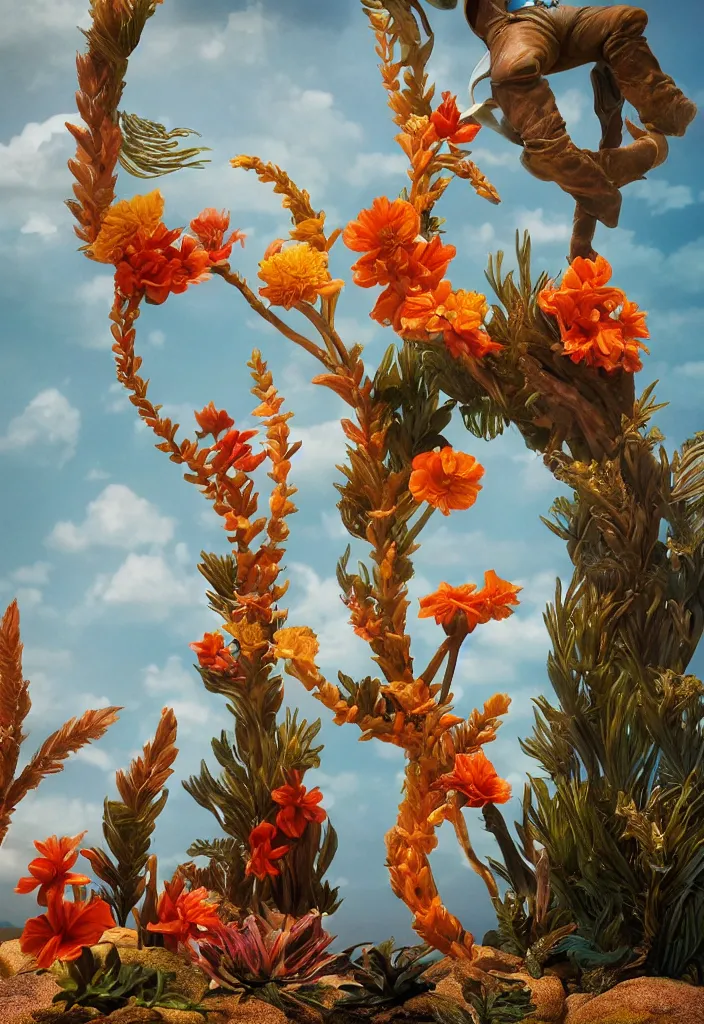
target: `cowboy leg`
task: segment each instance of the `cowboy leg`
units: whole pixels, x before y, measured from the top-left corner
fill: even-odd
[[[609,227],[617,226],[622,196],[602,169],[589,154],[576,147],[569,136],[552,92],[542,72],[552,67],[559,51],[559,41],[556,36],[549,36],[536,24],[529,21],[511,20],[488,40],[491,53],[491,76],[493,96],[510,124],[520,135],[525,145],[521,162],[532,174],[542,180],[554,182],[581,204],[584,210]]]
[[[637,7],[619,5],[612,7],[586,7],[578,10],[572,31],[564,44],[560,62],[567,66],[579,55],[587,54],[589,60],[605,60],[609,65],[625,99],[635,107],[645,127],[672,136],[682,136],[698,111],[695,104],[688,100],[670,77],[662,71],[643,34],[648,20],[647,12]]]

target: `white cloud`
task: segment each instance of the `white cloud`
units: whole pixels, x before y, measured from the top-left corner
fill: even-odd
[[[37,561],[31,565],[22,567],[12,572],[10,577],[15,581],[31,585],[44,585],[48,583],[50,572],[52,568],[50,563],[42,561]]]
[[[83,324],[83,331],[78,333],[77,340],[81,347],[89,349],[109,350],[114,342],[110,330],[109,314],[114,298],[114,282],[111,274],[95,274],[75,289],[75,307],[79,310]]]
[[[575,88],[571,88],[556,96],[556,100],[558,108],[567,124],[569,132],[578,123],[580,122],[584,108],[585,95],[583,91]]]
[[[704,361],[690,361],[674,366],[673,373],[679,376],[683,376],[697,379],[704,378]]]
[[[113,382],[109,387],[105,399],[104,407],[107,412],[116,414],[125,412],[134,408],[129,401],[129,394],[124,386],[118,382]]]
[[[336,464],[345,462],[345,446],[346,440],[339,420],[334,420],[308,427],[299,426],[294,420],[291,424],[290,443],[302,440],[302,446],[292,458],[291,480],[298,487],[303,480],[308,488],[314,483],[319,482],[329,486],[332,480],[339,480],[339,474],[335,468]]]
[[[104,471],[97,468],[93,468],[86,475],[85,479],[89,481],[100,481],[104,480],[109,479],[110,474]]]
[[[36,192],[47,192],[54,189],[60,184],[65,187],[68,175],[57,156],[58,149],[62,146],[70,148],[73,143],[64,123],[82,124],[77,112],[54,114],[43,122],[31,122],[26,124],[19,135],[13,136],[7,144],[0,143],[0,188]],[[3,17],[3,31],[6,26]]]
[[[370,153],[358,153],[348,170],[344,172],[344,176],[350,184],[361,187],[366,185],[372,175],[374,179],[383,178],[404,177],[408,168],[408,159],[403,152],[390,154],[375,152]]]
[[[36,395],[21,413],[10,421],[4,436],[0,436],[0,451],[17,451],[33,447],[41,447],[42,451],[48,446],[56,446],[61,448],[58,460],[59,468],[74,455],[80,428],[80,413],[56,388],[49,388]]]
[[[110,307],[114,298],[114,281],[112,275],[106,274],[96,274],[87,281],[81,283],[76,289],[76,298],[79,303],[85,303],[102,307],[100,308]]]
[[[691,187],[683,185],[670,185],[668,181],[658,179],[634,182],[628,194],[633,197],[644,201],[655,215],[660,215],[672,210],[684,209],[695,202]]]
[[[178,736],[187,736],[210,724],[215,728],[215,714],[204,698],[202,681],[196,670],[190,666],[186,667],[179,656],[171,655],[162,668],[152,663],[143,670],[144,689],[151,695],[163,695],[174,712],[178,723]],[[193,654],[194,664],[197,657]]]
[[[527,230],[533,243],[553,243],[570,241],[572,226],[566,221],[547,216],[546,218],[542,207],[535,210],[517,209],[517,227],[520,232]]]
[[[56,46],[56,34],[75,34],[77,25],[87,29],[90,23],[85,0],[32,0],[32,3],[19,5],[3,0],[0,7],[2,17],[3,31],[0,37],[0,49],[9,50],[21,43],[34,42],[43,36],[52,40]]]
[[[148,343],[155,347],[162,347],[164,344],[166,336],[162,330],[156,329],[148,332],[147,337]]]
[[[200,576],[186,577],[176,572],[163,556],[130,554],[114,574],[99,574],[87,596],[86,608],[90,609],[96,602],[109,606],[129,606],[139,611],[139,615],[153,621],[164,621],[174,608],[193,606],[202,600],[202,581]]]
[[[193,404],[185,403],[162,403],[159,414],[163,418],[169,418],[173,424],[177,424],[181,425],[185,423],[190,424],[187,429],[195,428],[194,409]],[[154,436],[152,431],[140,416],[134,422],[134,429],[136,434],[145,436],[150,439]]]
[[[69,552],[81,551],[94,546],[111,546],[130,550],[146,544],[161,546],[169,542],[173,536],[175,521],[169,517],[162,516],[148,500],[137,496],[128,486],[110,483],[95,500],[89,503],[84,521],[78,525],[66,521],[57,523],[46,541],[51,546]]]
[[[20,229],[21,234],[38,234],[43,237],[49,237],[57,233],[57,225],[44,214],[30,214],[27,220]]]

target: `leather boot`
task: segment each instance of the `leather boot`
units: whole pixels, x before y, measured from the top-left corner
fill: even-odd
[[[635,107],[645,128],[670,136],[683,136],[697,113],[697,106],[685,96],[672,79],[662,71],[645,38],[641,36],[634,38],[625,32],[615,34],[604,44],[604,56],[610,66],[625,99]]]
[[[511,81],[492,84],[493,94],[507,120],[523,139],[524,149],[521,160],[524,167],[541,180],[554,182],[577,201],[586,212],[608,227],[617,227],[622,200],[620,193],[591,154],[576,147],[567,133],[565,123],[558,110],[553,93],[545,78]]]
[[[629,145],[616,148],[603,148],[597,151],[586,151],[597,162],[612,183],[619,189],[634,181],[643,179],[647,173],[664,162],[668,154],[668,146],[664,134],[649,133],[637,128],[626,118],[626,126],[635,141]]]

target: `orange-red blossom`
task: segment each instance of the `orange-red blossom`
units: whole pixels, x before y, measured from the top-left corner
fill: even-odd
[[[420,234],[420,216],[412,203],[399,199],[390,202],[386,197],[379,197],[344,229],[343,239],[347,248],[363,254],[353,266],[353,280],[361,287],[385,286],[370,316],[382,325],[391,326],[401,337],[422,340],[441,334],[450,352],[457,358],[462,351],[477,358],[499,350],[501,346],[491,340],[482,327],[488,309],[484,296],[463,290],[453,291],[451,283],[443,279],[456,250],[454,246],[443,244],[437,235],[427,242]]]
[[[104,931],[116,926],[109,906],[101,899],[93,898],[89,901],[70,902],[64,900],[61,891],[55,890],[49,895],[46,913],[27,921],[19,941],[21,952],[34,956],[40,969],[48,969],[56,960],[71,961],[79,957],[84,946],[90,947],[99,941]]]
[[[503,620],[510,616],[514,610],[510,606],[519,604],[517,596],[522,588],[499,578],[493,569],[485,572],[484,587],[478,591],[475,584],[466,584],[458,587],[454,587],[445,582],[441,583],[437,591],[419,599],[421,610],[418,614],[419,618],[434,617],[437,624],[449,627],[457,615],[465,615],[469,633],[473,631],[477,625],[486,623],[491,620]]]
[[[482,126],[477,121],[460,126],[461,113],[457,104],[456,97],[449,91],[443,91],[442,96],[443,101],[429,117],[434,130],[434,134],[437,140],[446,140],[453,145],[461,145],[473,141]]]
[[[409,482],[409,490],[417,502],[425,501],[442,512],[447,517],[451,510],[466,510],[474,504],[481,486],[479,482],[484,473],[484,468],[470,455],[456,451],[448,446],[438,451],[429,451],[415,456],[412,462],[412,471]]]
[[[235,668],[236,663],[220,632],[205,633],[201,641],[191,643],[189,646],[197,655],[200,666],[215,671],[228,672]]]
[[[276,818],[276,824],[279,830],[291,838],[300,838],[305,830],[308,821],[321,823],[326,819],[326,813],[324,809],[317,806],[323,798],[322,792],[317,786],[307,793],[305,788],[301,783],[301,772],[294,769],[291,773],[291,783],[273,790],[271,794],[273,800],[282,807]]]
[[[558,288],[551,287],[539,292],[538,303],[541,310],[557,319],[560,329],[563,352],[575,363],[583,362],[592,367],[605,369],[610,374],[620,369],[633,373],[643,368],[638,350],[649,351],[639,339],[650,337],[645,320],[646,314],[628,300],[621,290],[606,286],[613,269],[603,257],[597,256],[595,262],[578,256],[565,273]]]
[[[450,789],[462,794],[466,801],[465,805],[474,808],[480,808],[492,803],[506,803],[511,797],[511,785],[499,777],[495,769],[482,750],[468,754],[459,754],[455,755],[453,771],[443,775],[429,787],[431,791],[440,790],[446,792]]]
[[[208,208],[190,223],[197,237],[182,235],[179,247],[174,244],[182,234],[183,228],[169,230],[163,222],[164,200],[160,192],[156,190],[151,193],[114,203],[106,214],[97,237],[90,250],[92,257],[99,262],[115,264],[115,284],[125,299],[143,293],[150,304],[162,304],[171,293],[183,293],[189,285],[208,280],[211,265],[222,263],[230,253],[234,239],[244,241],[240,232],[234,232],[226,242],[223,235],[229,223],[229,215]]]
[[[164,934],[164,947],[171,952],[177,952],[179,944],[188,945],[189,940],[203,938],[203,930],[218,929],[221,924],[214,905],[206,902],[209,892],[204,886],[188,892],[184,891],[185,881],[181,875],[171,882],[164,882],[164,892],[160,895],[157,906],[158,922],[145,925],[148,931]]]
[[[276,826],[268,822],[263,822],[251,830],[249,839],[250,849],[250,858],[245,869],[245,875],[253,875],[260,880],[264,880],[268,875],[275,876],[280,875],[280,870],[273,862],[287,854],[291,848],[288,844],[273,848],[272,844],[277,832]]]
[[[62,894],[66,885],[88,885],[92,880],[86,875],[70,872],[78,857],[77,848],[87,830],[73,837],[58,837],[53,835],[43,841],[35,841],[34,846],[42,856],[31,861],[28,867],[31,877],[22,877],[13,891],[23,894],[31,893],[38,885],[37,903],[45,908],[48,904],[48,898],[55,893]]]

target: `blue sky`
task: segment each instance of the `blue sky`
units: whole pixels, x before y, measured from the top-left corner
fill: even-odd
[[[170,875],[193,839],[218,835],[214,820],[179,785],[205,760],[216,768],[209,740],[232,723],[222,700],[204,691],[187,644],[220,623],[206,608],[205,582],[195,569],[200,549],[224,552],[224,534],[211,508],[161,452],[115,382],[109,334],[110,275],[81,256],[63,200],[70,195],[68,119],[75,118],[75,50],[81,46],[87,0],[0,0],[0,85],[9,102],[0,121],[0,467],[2,474],[0,604],[19,600],[32,707],[21,767],[49,732],[90,707],[125,705],[120,721],[20,804],[0,854],[0,917],[20,923],[37,912],[35,902],[11,891],[33,854],[32,839],[87,830],[86,844],[101,845],[102,800],[115,797],[114,776],[154,733],[162,706],[172,705],[179,721],[179,758],[154,838],[162,877]],[[207,169],[160,178],[169,226],[185,224],[205,206],[226,207],[249,238],[233,259],[252,284],[265,246],[288,231],[287,218],[269,189],[228,161],[243,152],[278,162],[327,214],[329,227],[343,225],[378,194],[397,195],[406,172],[381,89],[371,32],[356,0],[266,0],[167,0],[150,23],[129,68],[123,108],[171,126],[196,128],[212,151]],[[367,646],[350,632],[333,570],[348,541],[336,514],[335,465],[345,457],[339,418],[347,413],[336,396],[309,383],[319,365],[257,319],[237,293],[217,279],[142,312],[137,343],[155,402],[193,433],[192,413],[212,399],[245,427],[253,425],[248,358],[259,347],[294,418],[290,432],[304,445],[293,461],[291,482],[299,488],[287,551],[289,625],[309,625],[320,635],[320,670],[334,682],[338,669],[358,678],[372,670]],[[531,730],[531,698],[546,690],[547,635],[541,617],[558,575],[567,580],[571,566],[558,540],[538,521],[559,489],[513,431],[488,446],[469,437],[458,422],[446,432],[454,445],[475,455],[485,466],[484,488],[471,511],[432,519],[417,556],[409,621],[415,658],[424,665],[440,639],[434,622],[416,619],[417,599],[445,580],[455,585],[480,579],[488,567],[524,587],[521,606],[510,620],[478,629],[465,647],[456,676],[455,709],[466,715],[496,690],[513,695],[513,711],[489,754],[519,796],[528,762],[516,743]],[[657,417],[669,450],[702,426],[701,284],[704,266],[703,122],[700,116],[684,140],[672,139],[670,160],[649,178],[626,189],[621,227],[598,232],[597,245],[614,266],[614,282],[650,313],[652,346],[636,386],[659,379],[658,398],[673,403]],[[390,937],[412,944],[409,912],[389,889],[383,836],[395,821],[404,757],[395,747],[357,743],[358,729],[331,725],[328,712],[294,680],[286,680],[285,702],[310,720],[322,717],[322,766],[305,783],[320,786],[341,846],[327,877],[346,899],[330,923],[339,945]],[[515,228],[532,232],[535,272],[559,273],[564,267],[573,210],[566,195],[522,171],[517,148],[483,130],[472,155],[502,194],[499,208],[484,202],[464,182],[453,182],[439,210],[458,255],[450,270],[455,285],[483,291],[487,253],[503,247],[511,261]],[[647,0],[650,40],[663,66],[701,106],[704,92],[695,0],[673,7]],[[494,920],[482,883],[465,864],[451,828],[445,824],[431,862],[444,901],[479,938]],[[431,12],[438,42],[430,70],[439,87],[466,97],[466,80],[483,50],[458,13]],[[332,273],[348,280],[337,312],[344,340],[365,343],[365,362],[372,373],[392,337],[367,318],[375,296],[350,284],[353,255],[337,244]],[[598,140],[586,68],[553,81],[562,109],[577,142],[594,148]],[[466,813],[479,852],[495,852],[477,811]],[[118,186],[121,198],[155,187],[122,174]],[[354,541],[352,559],[367,558],[366,546]]]

